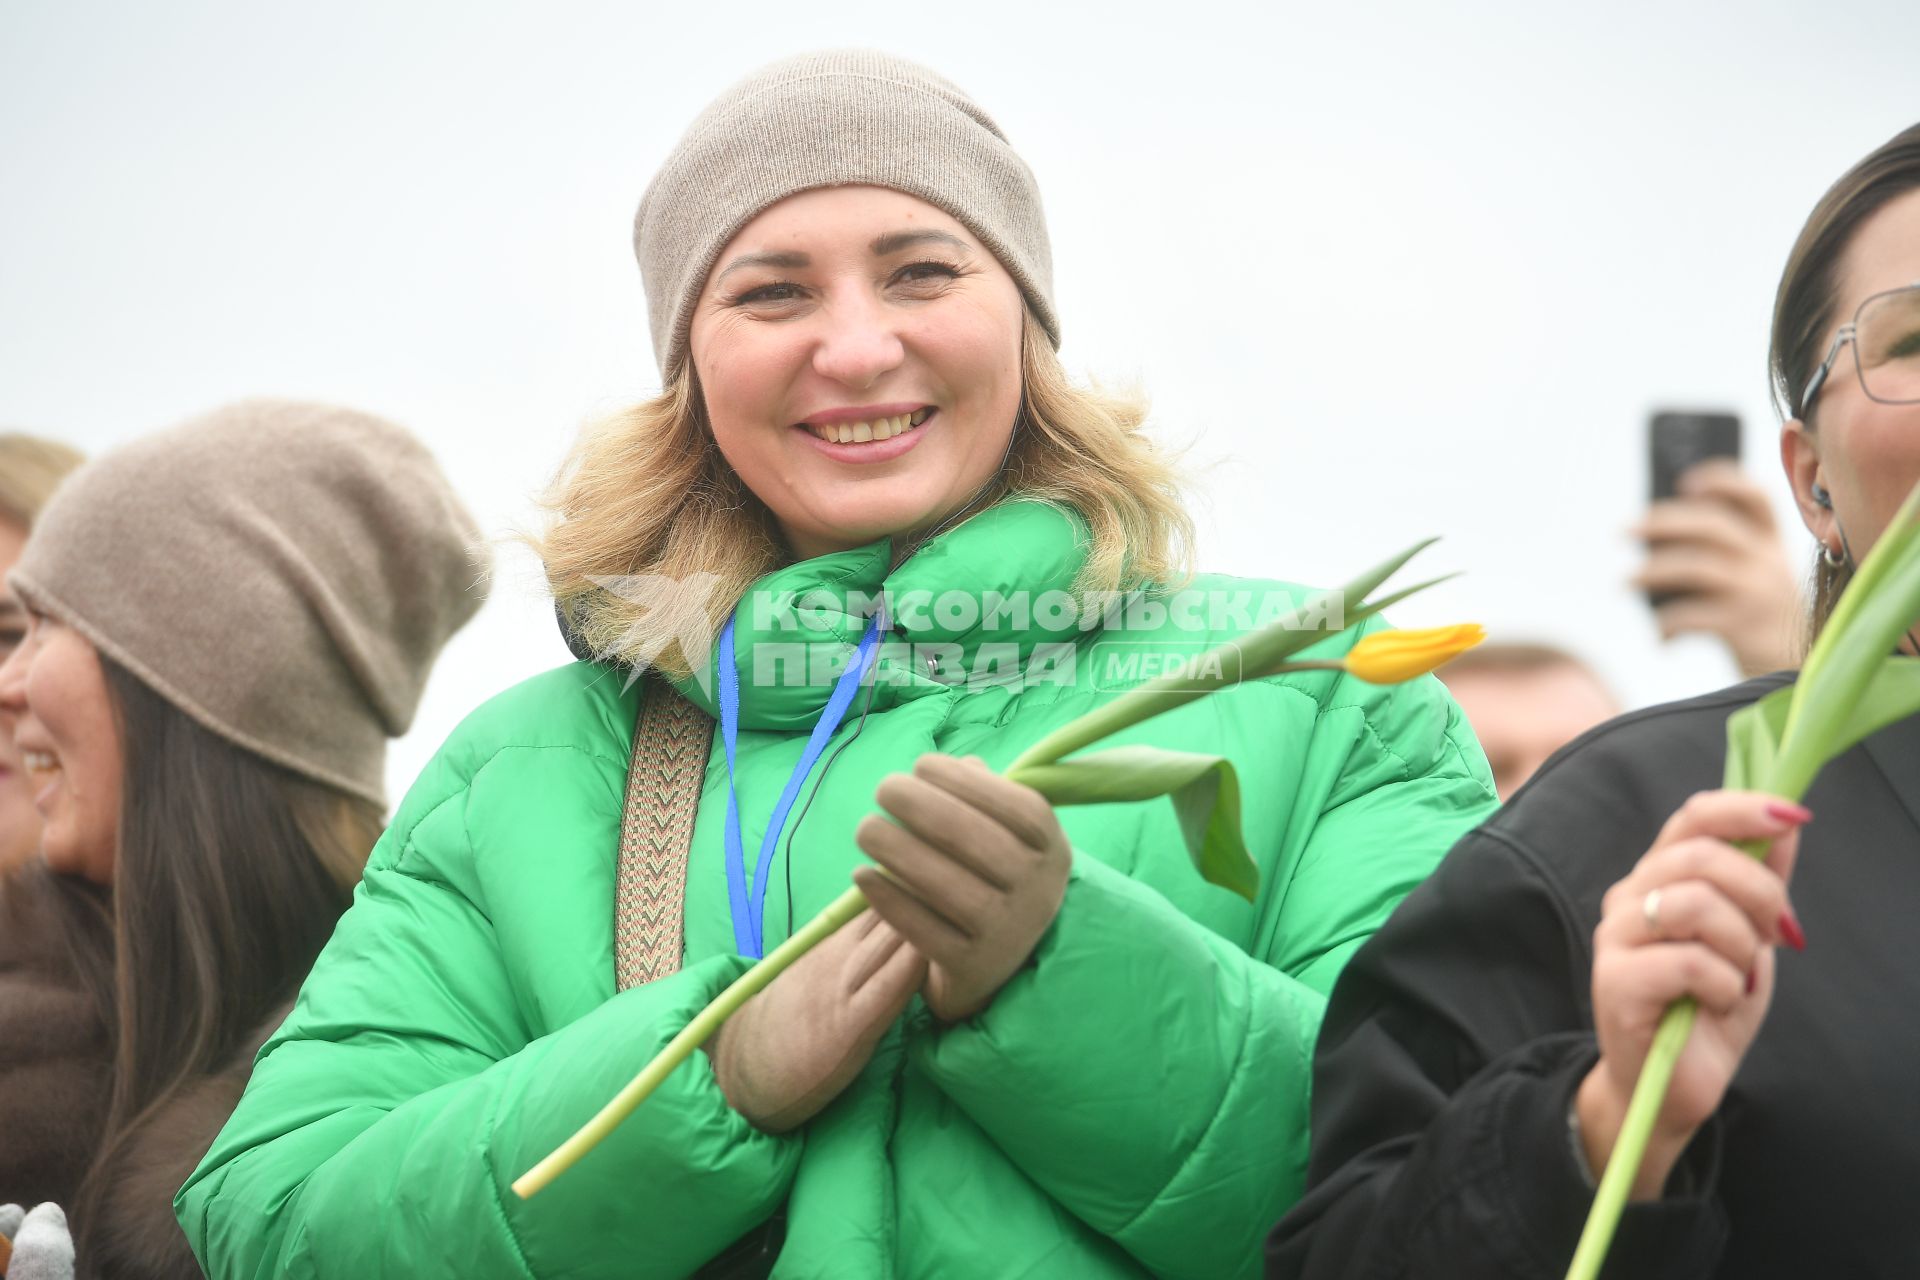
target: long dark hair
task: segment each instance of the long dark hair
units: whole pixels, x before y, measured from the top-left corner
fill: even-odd
[[[1825,350],[1834,322],[1844,256],[1860,226],[1889,202],[1920,187],[1920,124],[1905,129],[1857,163],[1831,187],[1814,208],[1791,251],[1776,293],[1769,356],[1770,374],[1777,407],[1786,418],[1795,416]],[[1817,556],[1809,634],[1817,637],[1854,570],[1851,562],[1834,566]],[[1814,429],[1809,410],[1808,430]]]
[[[72,1216],[83,1253],[99,1217],[103,1171],[141,1124],[201,1076],[223,1069],[260,1022],[296,991],[345,908],[384,820],[377,806],[275,765],[206,729],[103,654],[100,662],[122,741],[123,775],[115,869],[111,892],[76,882],[62,886],[59,899],[75,970],[101,1010],[113,1049],[112,1089],[104,1132]]]

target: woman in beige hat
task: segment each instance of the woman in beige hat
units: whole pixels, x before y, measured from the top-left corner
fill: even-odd
[[[0,435],[0,662],[4,660],[26,635],[26,612],[3,581],[17,561],[35,518],[61,479],[84,459],[70,446],[11,431]],[[0,874],[30,858],[39,847],[40,818],[32,802],[32,788],[13,744],[11,716],[0,706]]]
[[[941,76],[885,54],[834,51],[777,63],[725,93],[697,119],[647,191],[634,228],[665,392],[590,434],[560,484],[540,552],[585,660],[513,688],[471,715],[417,782],[238,1110],[178,1199],[182,1222],[212,1275],[907,1276],[1250,1276],[1264,1235],[1304,1177],[1307,1064],[1325,991],[1349,952],[1493,801],[1484,764],[1436,681],[1382,690],[1324,672],[1251,683],[1155,721],[1148,742],[1232,756],[1248,779],[1244,823],[1265,887],[1252,904],[1195,875],[1171,804],[1053,808],[993,771],[1052,728],[1306,593],[1285,583],[1201,576],[1179,591],[1186,520],[1169,463],[1141,431],[1141,406],[1076,387],[1060,370],[1046,231],[1034,178],[987,114]],[[509,1185],[581,1125],[708,1000],[857,878],[875,907],[784,974],[593,1153],[530,1201]]]
[[[75,472],[46,507],[8,581],[30,619],[25,636],[0,670],[0,694],[44,820],[40,858],[0,884],[0,1201],[60,1203],[71,1214],[83,1275],[197,1276],[200,1272],[170,1210],[173,1195],[237,1100],[253,1059],[338,919],[382,826],[385,741],[406,730],[434,656],[480,604],[473,526],[429,453],[404,430],[365,414],[308,403],[243,402],[118,448]]]

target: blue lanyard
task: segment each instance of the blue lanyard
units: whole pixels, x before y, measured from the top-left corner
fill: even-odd
[[[734,935],[738,954],[757,960],[764,955],[763,926],[765,898],[773,854],[789,813],[806,778],[843,719],[866,672],[882,631],[882,614],[876,613],[845,671],[841,674],[799,760],[769,820],[749,893],[735,775],[739,712],[738,674],[735,663],[734,619],[731,615],[721,633],[718,656],[721,730],[728,773],[728,802],[725,827],[725,856]]]

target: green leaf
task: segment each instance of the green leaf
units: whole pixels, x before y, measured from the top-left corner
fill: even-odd
[[[1920,540],[1920,484],[1915,485],[1852,577],[1802,668],[1802,682],[1820,670],[1835,642],[1828,637],[1850,631],[1853,617],[1871,597],[1879,595],[1878,584]]]
[[[1055,805],[1067,805],[1137,801],[1163,795],[1171,797],[1189,853],[1202,877],[1253,902],[1259,888],[1259,871],[1245,847],[1240,820],[1240,800],[1236,771],[1225,757],[1133,745],[1113,748],[1062,762],[1021,766],[1006,775],[1012,780],[1035,789]]]
[[[1358,622],[1371,617],[1420,592],[1460,576],[1457,572],[1442,575],[1396,591],[1376,601],[1369,601],[1359,604],[1348,617],[1349,630]]]
[[[1915,713],[1920,711],[1920,659],[1903,656],[1884,656],[1859,697],[1848,710],[1847,717],[1820,724],[1819,742],[1802,737],[1808,750],[1818,753],[1815,770],[1867,737]],[[1754,774],[1752,786],[1785,794],[1790,787],[1803,792],[1806,786],[1795,777],[1782,777],[1774,767]],[[1777,691],[1748,711],[1773,701],[1788,690]],[[1799,793],[1786,796],[1798,801]],[[1815,723],[1810,717],[1805,723],[1810,727]]]
[[[1438,541],[1438,537],[1430,537],[1416,543],[1406,550],[1382,562],[1363,574],[1351,580],[1344,588],[1349,604],[1356,604],[1390,577],[1421,551]]]
[[[1830,759],[1869,736],[1915,713],[1920,711],[1920,657],[1890,656],[1885,658],[1847,722],[1831,742]]]
[[[1801,754],[1790,746],[1804,719],[1822,717],[1836,723],[1843,722],[1880,658],[1891,652],[1920,611],[1920,484],[1916,484],[1855,572],[1803,665],[1796,686],[1808,695],[1796,700],[1783,743],[1797,757]],[[1829,756],[1801,762],[1808,781]],[[1832,729],[1827,723],[1809,727],[1816,743]]]
[[[1231,762],[1221,757],[1215,767],[1171,795],[1191,857],[1204,879],[1254,902],[1259,888],[1259,871],[1245,847],[1240,820],[1240,802],[1237,775]]]
[[[1364,573],[1340,588],[1317,594],[1302,611],[1310,617],[1324,605],[1330,614],[1337,600],[1340,630],[1347,630],[1383,608],[1446,579],[1436,578],[1401,591],[1369,606],[1364,598],[1402,566],[1437,539],[1427,539]],[[1230,642],[1243,656],[1245,679],[1259,678],[1296,653],[1322,641],[1337,632],[1291,628],[1280,621]]]
[[[1843,634],[1837,634],[1818,673],[1803,670],[1797,685],[1799,689],[1782,739],[1776,779],[1779,785],[1804,790],[1829,759],[1857,739],[1847,736],[1861,707],[1871,716],[1874,686],[1885,663],[1920,612],[1920,537],[1906,538],[1900,558],[1872,583],[1872,592],[1848,615]],[[1852,599],[1857,583],[1849,585],[1845,598]]]
[[[1796,688],[1788,685],[1728,718],[1728,760],[1723,784],[1729,789],[1769,791],[1797,801],[1801,795],[1789,794],[1794,780],[1777,775],[1779,748]],[[1836,757],[1864,739],[1920,710],[1920,659],[1903,656],[1885,656],[1847,718],[1827,727],[1820,747],[1824,762]]]
[[[1340,631],[1294,632],[1294,643],[1283,646],[1272,642],[1265,631],[1255,634],[1245,660],[1244,679],[1259,679],[1289,670],[1292,656],[1341,634],[1356,632],[1361,623],[1413,595],[1458,576],[1458,574],[1446,574],[1394,592],[1376,601],[1363,601],[1353,598],[1343,605]],[[1352,595],[1350,589],[1340,594]]]
[[[1727,723],[1728,756],[1723,776],[1723,787],[1732,790],[1765,790],[1771,780],[1776,756],[1795,690],[1790,684],[1729,716]]]

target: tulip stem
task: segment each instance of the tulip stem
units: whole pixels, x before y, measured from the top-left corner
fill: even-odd
[[[1697,1008],[1693,999],[1683,998],[1668,1007],[1653,1037],[1567,1274],[1567,1280],[1595,1280],[1606,1258],[1617,1223],[1641,1165],[1654,1126],[1665,1099],[1670,1080],[1693,1027]]]
[[[868,902],[857,887],[846,891],[772,952],[765,956],[715,998],[636,1075],[608,1104],[569,1139],[512,1184],[513,1191],[523,1199],[530,1199],[592,1149],[653,1093],[662,1081],[718,1030],[725,1020],[806,952],[867,908]]]
[[[1009,776],[1029,766],[1055,764],[1064,756],[1141,722],[1206,695],[1225,685],[1239,681],[1239,653],[1226,654],[1233,661],[1232,676],[1211,680],[1188,675],[1185,670],[1171,672],[1135,688],[1063,725],[1020,754],[1004,771]],[[1208,660],[1224,657],[1218,648],[1194,662],[1191,669],[1203,671]]]

